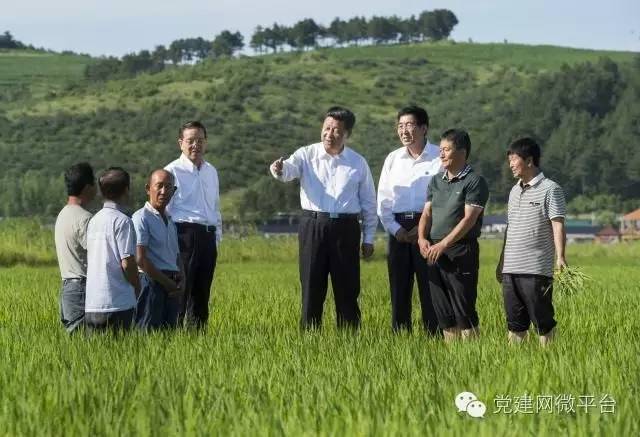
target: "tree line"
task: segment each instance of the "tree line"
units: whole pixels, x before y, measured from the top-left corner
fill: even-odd
[[[301,51],[322,47],[394,44],[446,39],[459,21],[452,11],[445,9],[438,9],[433,11],[424,11],[417,16],[413,15],[405,19],[395,16],[388,17],[374,16],[369,19],[362,17],[353,17],[347,20],[337,17],[326,27],[307,17],[290,26],[275,23],[270,27],[258,26],[252,35],[249,45],[258,54],[288,50]],[[166,65],[189,64],[233,56],[245,48],[244,38],[241,33],[224,30],[212,40],[207,40],[202,37],[179,39],[172,42],[167,46],[159,45],[152,51],[147,50],[125,55],[121,58],[113,57],[102,58],[97,62],[86,67],[85,78],[94,81],[132,77],[140,73],[156,73],[163,70]]]

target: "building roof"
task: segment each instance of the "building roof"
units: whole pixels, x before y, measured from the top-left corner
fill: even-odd
[[[613,236],[618,237],[620,236],[620,232],[616,229],[611,226],[606,226],[597,233],[596,236],[600,237],[604,237]]]
[[[567,235],[595,235],[601,228],[598,226],[566,226],[566,231]]]
[[[623,216],[623,220],[629,220],[631,221],[636,220],[640,220],[640,208],[637,209]]]

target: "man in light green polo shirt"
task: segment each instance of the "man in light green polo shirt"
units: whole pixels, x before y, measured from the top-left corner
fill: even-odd
[[[479,335],[479,322],[476,308],[479,256],[478,238],[480,234],[483,213],[489,194],[488,186],[484,178],[476,173],[467,162],[472,144],[466,131],[451,128],[442,135],[440,145],[440,156],[444,172],[435,176],[430,180],[427,198],[419,224],[418,233],[420,250],[429,265],[429,283],[436,315],[446,341],[451,341],[457,338],[468,338]]]

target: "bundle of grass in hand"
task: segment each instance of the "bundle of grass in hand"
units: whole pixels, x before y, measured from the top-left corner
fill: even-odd
[[[560,270],[556,270],[554,274],[554,289],[558,296],[566,297],[574,295],[584,291],[586,283],[592,280],[592,278],[584,273],[580,268],[568,266]]]

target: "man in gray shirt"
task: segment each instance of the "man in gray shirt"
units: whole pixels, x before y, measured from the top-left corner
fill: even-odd
[[[60,212],[57,217],[55,225],[55,242],[57,258],[62,279],[62,284],[60,298],[60,313],[61,321],[67,332],[71,333],[82,325],[85,312],[85,290],[87,267],[86,234],[87,226],[92,215],[86,208],[95,196],[96,192],[94,173],[92,168],[86,161],[73,165],[65,171],[64,178],[68,197],[67,203]]]
[[[121,168],[113,167],[106,170],[99,179],[99,187],[105,201],[103,208],[90,220],[87,231],[87,255],[88,261],[85,312],[85,324],[88,331],[97,331],[127,329],[131,328],[140,287],[135,257],[136,241],[134,226],[130,218],[125,214],[123,205],[128,201],[130,179],[128,173]]]
[[[565,252],[566,237],[564,223],[566,212],[564,192],[558,184],[545,177],[539,168],[541,151],[537,143],[532,138],[522,138],[513,142],[509,147],[507,154],[510,168],[514,176],[519,180],[510,192],[508,206],[508,226],[506,235],[501,280],[510,342],[520,342],[525,339],[531,322],[534,326],[542,345],[548,344],[553,336],[556,324],[552,302],[554,258],[555,254],[555,267],[559,269],[566,267]]]

